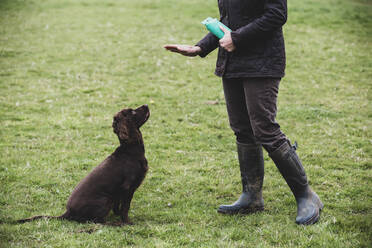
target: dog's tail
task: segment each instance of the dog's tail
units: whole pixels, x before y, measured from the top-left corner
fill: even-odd
[[[24,223],[32,221],[39,219],[67,219],[67,212],[62,215],[60,216],[43,216],[43,215],[31,217],[29,218],[17,220],[16,223]]]

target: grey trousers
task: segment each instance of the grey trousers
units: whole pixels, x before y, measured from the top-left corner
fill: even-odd
[[[248,144],[261,144],[267,152],[271,153],[281,146],[283,143],[288,141],[284,133],[280,129],[280,125],[275,121],[277,110],[277,100],[280,78],[223,78],[223,86],[227,109],[230,125],[236,136],[237,142]]]

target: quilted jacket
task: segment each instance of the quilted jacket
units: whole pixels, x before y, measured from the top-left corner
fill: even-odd
[[[217,76],[229,78],[256,77],[271,77],[280,78],[284,76],[285,66],[286,61],[285,56],[285,48],[282,27],[285,23],[287,19],[287,0],[218,0],[218,5],[220,13],[220,21],[232,30],[231,35],[234,44],[236,48],[233,52],[228,52],[219,46],[219,39],[209,32],[205,37],[196,44],[202,49],[200,56],[204,57],[218,47],[219,47],[215,73]]]

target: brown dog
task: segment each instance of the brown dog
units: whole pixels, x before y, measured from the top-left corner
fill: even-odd
[[[104,223],[106,217],[112,208],[114,213],[120,216],[123,224],[130,224],[128,213],[133,195],[142,182],[148,169],[142,136],[139,128],[148,120],[150,113],[147,105],[144,105],[134,110],[130,109],[124,109],[115,115],[112,126],[120,141],[120,146],[108,157],[80,182],[73,191],[67,202],[66,212],[60,216],[37,216],[26,219],[18,220],[18,224],[42,218],[52,218],[72,220],[80,222],[91,221],[97,223]]]

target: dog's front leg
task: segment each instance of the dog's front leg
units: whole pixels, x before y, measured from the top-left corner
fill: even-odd
[[[120,208],[122,222],[125,224],[133,224],[129,219],[128,214],[130,206],[135,190],[132,190],[128,189],[130,190],[124,190],[123,194],[121,198],[121,210]]]
[[[121,201],[120,196],[118,196],[114,198],[113,209],[114,214],[119,216],[121,215],[120,208],[120,203]]]

